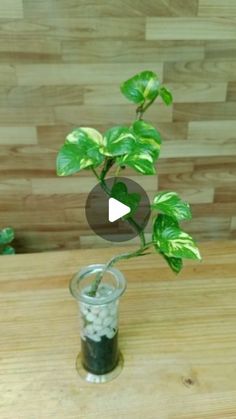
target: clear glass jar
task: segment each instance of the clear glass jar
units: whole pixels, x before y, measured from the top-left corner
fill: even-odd
[[[119,299],[125,290],[126,286],[126,281],[122,273],[115,268],[110,268],[105,271],[102,280],[99,285],[95,297],[88,295],[92,283],[100,272],[104,271],[105,265],[101,264],[96,264],[82,268],[78,273],[74,275],[70,283],[70,290],[73,297],[77,300],[79,305],[80,321],[81,351],[78,356],[76,362],[77,371],[86,381],[95,382],[106,382],[116,377],[121,371],[123,363],[123,359],[118,347],[119,309]]]

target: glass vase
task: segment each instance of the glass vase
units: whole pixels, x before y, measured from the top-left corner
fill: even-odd
[[[126,281],[123,275],[118,269],[114,268],[105,269],[105,265],[101,264],[96,264],[82,268],[78,273],[74,275],[70,283],[70,290],[73,297],[77,300],[79,309],[80,325],[81,349],[76,361],[76,368],[81,377],[87,381],[91,382],[100,383],[109,381],[118,376],[122,369],[123,363],[123,358],[118,346],[119,312],[119,300],[126,287]],[[88,295],[93,281],[98,277],[99,273],[103,273],[102,280],[99,285],[95,296]]]

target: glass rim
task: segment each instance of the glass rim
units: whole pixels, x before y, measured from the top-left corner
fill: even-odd
[[[112,267],[107,268],[105,272],[112,274],[116,281],[116,285],[114,289],[111,294],[105,297],[93,297],[82,293],[79,289],[79,284],[92,273],[96,273],[101,271],[107,266],[104,264],[92,264],[83,267],[73,276],[70,282],[69,287],[71,293],[74,298],[79,301],[87,304],[94,305],[100,305],[108,303],[113,301],[119,298],[124,292],[126,288],[127,283],[125,278],[123,274],[119,269]]]

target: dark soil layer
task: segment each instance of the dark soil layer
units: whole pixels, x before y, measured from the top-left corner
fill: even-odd
[[[82,361],[84,366],[86,370],[92,373],[99,375],[107,373],[111,371],[116,367],[118,360],[119,353],[118,350],[118,331],[111,340],[105,336],[102,337],[100,342],[93,341],[87,337],[85,341],[81,338],[82,354]]]

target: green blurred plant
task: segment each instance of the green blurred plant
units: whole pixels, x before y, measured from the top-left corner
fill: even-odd
[[[15,253],[15,249],[11,246],[8,244],[11,243],[13,241],[14,237],[14,231],[12,228],[8,227],[1,230],[0,231],[0,255],[8,255],[13,254]]]
[[[65,142],[59,151],[57,158],[57,175],[62,176],[68,176],[85,169],[91,169],[101,186],[108,196],[112,196],[131,207],[131,212],[125,218],[138,233],[140,240],[140,246],[135,252],[129,252],[113,257],[106,265],[105,270],[120,260],[147,254],[152,248],[165,259],[172,270],[177,273],[183,268],[183,259],[201,259],[197,245],[191,236],[182,230],[179,223],[184,220],[190,220],[192,216],[189,204],[180,198],[176,192],[162,191],[156,194],[151,206],[154,215],[153,222],[152,240],[148,242],[142,229],[135,221],[133,217],[139,205],[140,197],[135,194],[129,194],[126,185],[122,182],[116,182],[111,191],[107,186],[106,177],[111,167],[116,166],[116,176],[118,177],[120,170],[128,166],[143,175],[152,175],[156,173],[156,163],[158,159],[162,142],[161,135],[151,123],[143,119],[143,115],[158,97],[168,106],[172,104],[172,93],[160,83],[157,74],[151,71],[143,71],[121,84],[121,91],[125,97],[136,105],[136,120],[129,126],[120,125],[110,128],[103,135],[93,128],[83,127],[77,128],[67,135]],[[99,274],[91,287],[90,295],[95,296],[103,274]]]

